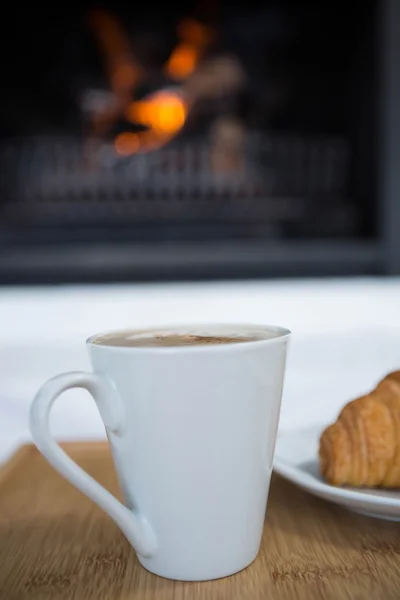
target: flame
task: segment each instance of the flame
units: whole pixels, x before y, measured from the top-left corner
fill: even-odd
[[[126,117],[130,122],[142,125],[148,128],[148,132],[144,132],[137,135],[141,138],[147,133],[147,138],[154,142],[158,139],[163,143],[167,141],[177,133],[183,126],[186,120],[187,112],[187,107],[180,95],[172,91],[163,90],[155,93],[141,101],[132,102],[129,106],[126,113]]]
[[[177,134],[185,124],[188,111],[188,103],[184,101],[181,94],[167,90],[157,92],[140,101],[132,101],[135,89],[144,76],[143,68],[133,55],[129,37],[122,24],[116,16],[103,9],[91,9],[88,14],[89,23],[95,34],[104,56],[110,87],[116,99],[115,106],[92,116],[92,134],[103,135],[113,126],[121,115],[125,114],[128,121],[146,128],[146,130],[136,133],[126,131],[117,135],[114,140],[115,151],[120,157],[161,147]],[[185,19],[178,26],[177,32],[179,41],[163,68],[169,77],[177,81],[187,80],[195,70],[214,34],[212,30],[194,19]]]
[[[199,53],[196,47],[185,43],[181,43],[173,51],[165,67],[166,73],[172,78],[176,80],[181,80],[185,79],[192,74],[195,69],[199,59]]]
[[[199,22],[192,19],[186,19],[179,24],[178,29],[178,35],[181,40],[172,52],[164,68],[167,75],[176,80],[183,80],[188,78],[194,71],[206,47],[212,39],[212,35],[209,29]]]
[[[105,57],[110,83],[115,95],[123,97],[132,90],[139,80],[141,75],[141,70],[139,65],[135,63],[131,50],[129,39],[122,25],[114,15],[105,10],[99,9],[91,9],[88,14],[89,22],[97,37],[99,44],[103,51]]]
[[[128,156],[135,153],[139,151],[140,145],[139,135],[131,132],[124,132],[117,135],[114,141],[114,145],[116,153],[120,156]]]
[[[139,152],[145,152],[159,148],[169,141],[184,125],[187,114],[187,106],[179,95],[172,91],[163,90],[155,93],[145,99],[131,103],[126,112],[126,118],[133,123],[147,127],[147,130],[138,133],[124,132],[117,135],[114,141],[115,152],[120,156],[127,156]]]

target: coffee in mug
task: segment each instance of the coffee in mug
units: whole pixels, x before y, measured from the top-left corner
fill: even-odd
[[[118,333],[110,334],[98,337],[93,343],[97,344],[110,346],[133,347],[173,347],[203,345],[218,344],[230,344],[255,341],[259,339],[266,339],[266,332],[263,337],[254,335],[220,336],[216,336],[192,333],[180,334],[172,332],[145,332],[125,331]],[[271,332],[270,337],[274,337]]]

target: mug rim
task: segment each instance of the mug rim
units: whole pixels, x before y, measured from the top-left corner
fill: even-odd
[[[85,340],[88,347],[94,347],[109,350],[125,352],[165,353],[200,352],[211,352],[233,350],[237,351],[241,348],[253,346],[261,346],[274,344],[290,338],[292,333],[289,329],[281,326],[264,324],[246,323],[215,322],[209,323],[187,323],[163,325],[150,327],[128,327],[121,329],[103,331],[92,335]],[[238,333],[238,328],[242,333],[247,329],[253,330],[254,334],[271,332],[277,334],[271,337],[249,340],[238,343],[229,342],[216,344],[175,346],[120,346],[104,343],[95,343],[98,339],[106,336],[123,334],[131,332],[135,334],[154,333],[161,333],[165,332],[181,334],[185,332],[190,333],[197,329],[201,329],[226,328],[226,333],[219,333],[218,335],[229,335],[229,328],[231,331],[231,335]]]

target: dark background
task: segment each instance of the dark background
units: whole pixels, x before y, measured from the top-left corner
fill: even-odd
[[[396,103],[400,98],[399,51],[400,9],[395,0],[316,3],[284,1],[244,2],[232,6],[223,2],[132,4],[119,2],[71,7],[67,3],[54,7],[12,7],[2,22],[2,90],[0,100],[0,283],[40,283],[235,278],[282,276],[393,274],[400,271],[397,157],[400,143]],[[131,102],[145,100],[164,90],[187,94],[191,80],[177,81],[165,74],[165,65],[179,42],[179,25],[189,18],[212,31],[212,38],[194,71],[201,74],[228,57],[242,82],[190,104],[184,126],[158,148],[121,156],[113,148],[120,133],[141,134],[143,129],[121,115],[99,134],[93,135],[85,102],[95,94],[112,99],[114,91],[107,62],[88,18],[92,9],[102,9],[119,23],[130,59],[141,66],[142,78],[131,92]],[[96,165],[86,163],[88,142],[96,144]]]

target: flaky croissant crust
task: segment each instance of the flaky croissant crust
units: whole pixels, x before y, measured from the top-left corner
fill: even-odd
[[[395,371],[386,376],[371,393],[349,402],[342,410],[336,422],[325,429],[320,438],[319,459],[321,473],[330,484],[338,486],[400,488],[400,371]]]

